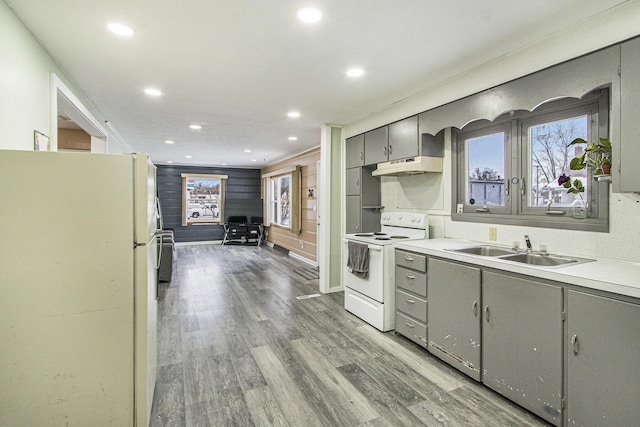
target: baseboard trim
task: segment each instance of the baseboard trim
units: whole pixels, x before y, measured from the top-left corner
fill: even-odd
[[[222,240],[215,240],[213,241],[198,241],[180,242],[176,242],[175,245],[177,246],[181,246],[202,245],[220,245],[222,244]]]
[[[318,267],[318,265],[317,263],[302,256],[297,254],[290,251],[289,254],[290,257],[300,260],[313,266],[314,267]]]

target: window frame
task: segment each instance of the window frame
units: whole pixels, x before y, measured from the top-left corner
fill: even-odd
[[[597,141],[597,137],[607,137],[609,124],[609,92],[608,87],[590,92],[581,99],[565,98],[550,101],[539,106],[532,111],[514,111],[504,114],[493,121],[483,120],[472,122],[461,129],[453,129],[452,138],[454,159],[453,163],[452,208],[452,221],[460,221],[502,224],[603,232],[608,232],[609,183],[597,181],[593,178],[593,170],[588,170],[590,217],[583,219],[573,218],[569,207],[528,207],[529,193],[523,190],[522,177],[526,177],[524,186],[529,179],[529,155],[528,126],[589,113],[589,141]],[[507,144],[506,156],[509,160],[505,166],[505,203],[509,206],[504,209],[490,207],[485,211],[464,201],[467,169],[465,146],[465,140],[495,133],[501,129],[510,129],[510,134],[506,136]],[[462,204],[462,213],[458,207]]]
[[[185,173],[181,174],[182,182],[182,204],[181,208],[182,214],[182,226],[201,225],[220,225],[224,223],[224,210],[226,191],[226,181],[229,177],[226,175],[202,174],[192,174]],[[189,207],[189,201],[193,199],[188,198],[189,194],[188,181],[192,179],[194,180],[215,181],[219,181],[219,192],[220,192],[217,203],[219,206],[218,215],[217,219],[213,218],[210,220],[194,220],[188,215]],[[207,209],[205,206],[207,202],[203,202],[203,209]],[[212,199],[210,205],[215,204]],[[210,200],[206,198],[202,200]]]
[[[270,177],[268,181],[269,185],[268,191],[269,199],[269,221],[270,225],[292,230],[292,191],[293,177],[291,172],[287,174],[284,174]],[[282,195],[281,195],[274,199],[275,187],[278,186],[278,193],[280,193],[281,187],[281,180],[284,178],[288,178],[289,183],[287,204],[288,210],[288,224],[284,224],[280,219],[281,215],[276,215],[282,208]]]

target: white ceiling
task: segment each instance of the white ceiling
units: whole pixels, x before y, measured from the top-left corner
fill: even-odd
[[[172,159],[176,164],[219,165],[260,168],[319,145],[321,124],[345,125],[385,109],[399,101],[476,66],[522,48],[626,2],[622,0],[546,0],[524,1],[502,0],[312,0],[308,1],[268,0],[8,0],[9,4],[93,105],[135,151],[148,152],[157,165]],[[324,12],[321,22],[306,25],[295,17],[298,8],[312,5]],[[110,21],[129,25],[137,31],[133,38],[116,37],[105,28]],[[366,74],[356,79],[345,76],[346,69],[356,66],[364,68]],[[157,87],[164,95],[155,99],[144,94],[145,87]],[[297,109],[303,116],[290,120],[285,113]],[[192,123],[203,125],[198,132],[188,128]],[[297,142],[288,141],[288,136],[298,136]],[[175,141],[173,145],[164,144],[167,139]]]

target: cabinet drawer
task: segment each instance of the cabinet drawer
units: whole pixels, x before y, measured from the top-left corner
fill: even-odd
[[[395,255],[395,261],[396,265],[410,268],[422,272],[426,272],[426,256],[408,251],[396,250]]]
[[[402,267],[396,266],[395,277],[396,287],[401,288],[422,296],[427,298],[427,277],[425,273],[415,271]]]
[[[427,348],[427,326],[424,324],[406,316],[401,313],[397,312],[396,315],[395,328],[396,332],[415,342],[421,346]]]
[[[421,298],[404,292],[400,290],[396,290],[396,309],[417,319],[425,323],[427,319],[427,301]]]

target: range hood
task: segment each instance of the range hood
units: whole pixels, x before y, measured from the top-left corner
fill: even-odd
[[[418,156],[377,164],[377,169],[372,172],[372,176],[390,176],[407,175],[420,174],[430,172],[442,172],[443,164],[443,157]]]

